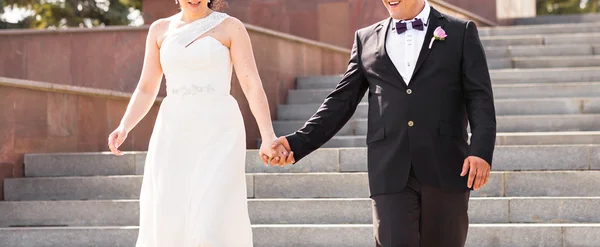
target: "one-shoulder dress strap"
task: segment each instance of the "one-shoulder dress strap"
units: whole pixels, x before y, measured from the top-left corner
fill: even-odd
[[[216,27],[229,17],[229,15],[224,13],[218,12],[212,12],[211,14],[204,18],[197,20],[182,27],[177,29],[177,43],[185,47],[189,46],[189,45],[195,41],[204,34],[212,29]]]

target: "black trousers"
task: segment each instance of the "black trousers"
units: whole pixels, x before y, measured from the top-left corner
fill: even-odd
[[[376,247],[464,247],[466,241],[469,223],[467,211],[470,191],[457,191],[451,192],[443,191],[436,187],[427,186],[420,183],[411,171],[407,185],[401,193],[377,195],[372,196],[373,208],[373,219]]]

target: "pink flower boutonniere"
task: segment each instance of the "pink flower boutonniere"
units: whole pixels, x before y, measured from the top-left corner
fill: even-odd
[[[444,29],[443,30],[441,26],[438,26],[434,31],[433,33],[434,35],[431,40],[429,45],[429,49],[431,49],[435,40],[440,40],[444,41],[447,36],[447,35]]]

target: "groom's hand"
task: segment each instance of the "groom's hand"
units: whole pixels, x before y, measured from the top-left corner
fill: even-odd
[[[277,146],[279,147],[271,148],[275,154],[271,160],[267,155],[264,155],[263,160],[264,164],[266,165],[271,164],[271,166],[285,166],[285,161],[288,156],[293,156],[290,151],[282,146]]]
[[[468,188],[473,188],[471,189],[477,190],[484,186],[488,182],[491,168],[489,164],[484,160],[478,157],[470,156],[465,159],[462,170],[461,176],[469,175],[467,184]]]
[[[287,157],[286,155],[282,155],[282,157],[278,160],[274,162],[272,160],[271,164],[274,165],[284,166],[286,165],[295,163],[294,154],[286,137],[282,136],[281,136],[273,142],[271,148],[277,150],[281,150],[281,149],[289,151],[288,153],[287,151]]]

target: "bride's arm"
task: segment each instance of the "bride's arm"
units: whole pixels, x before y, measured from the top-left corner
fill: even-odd
[[[230,35],[230,51],[236,74],[242,89],[249,103],[250,108],[257,122],[259,128],[263,143],[261,151],[266,152],[267,150],[263,150],[265,146],[269,147],[276,138],[272,124],[268,101],[264,91],[262,82],[259,76],[249,35],[243,23],[237,19],[233,18],[229,18],[227,27]]]
[[[163,33],[168,25],[168,20],[163,19],[155,22],[150,26],[146,41],[145,54],[141,75],[137,87],[134,92],[120,125],[128,132],[132,130],[150,110],[154,103],[159,90],[162,79],[163,73],[159,58],[159,49],[157,41],[157,37]]]
[[[123,154],[118,150],[119,146],[123,143],[129,133],[141,120],[149,111],[154,103],[159,90],[162,79],[163,72],[159,59],[159,51],[157,39],[165,31],[168,26],[168,20],[161,19],[155,22],[150,26],[146,40],[145,53],[142,71],[138,84],[134,92],[124,115],[118,127],[109,135],[108,142],[109,149],[115,154],[120,155]]]

